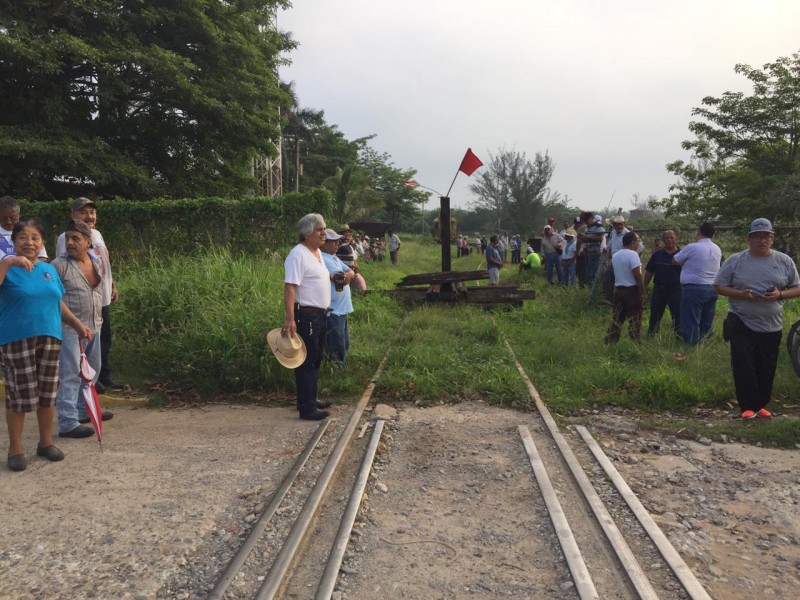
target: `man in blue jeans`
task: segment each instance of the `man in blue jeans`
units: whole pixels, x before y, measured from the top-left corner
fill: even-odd
[[[680,280],[682,288],[680,310],[680,332],[686,344],[693,346],[712,332],[716,303],[718,296],[713,285],[721,264],[721,250],[712,240],[715,233],[714,225],[704,222],[696,231],[695,242],[687,245],[674,256],[675,263],[681,266]]]
[[[62,281],[65,291],[63,302],[92,332],[93,338],[86,344],[85,353],[90,365],[96,371],[95,382],[100,369],[101,340],[99,335],[102,322],[103,286],[99,261],[89,252],[92,245],[90,227],[81,221],[73,221],[67,227],[64,235],[66,254],[55,259],[52,264]],[[81,350],[78,331],[64,324],[62,344],[59,355],[59,383],[56,400],[59,436],[69,438],[82,438],[94,435],[94,429],[83,424],[89,422],[82,393],[83,384],[79,375]],[[108,420],[114,415],[109,411],[103,411],[102,420]]]
[[[353,312],[350,283],[356,273],[342,262],[336,254],[342,236],[330,229],[326,229],[326,240],[321,248],[323,260],[332,278],[331,284],[331,303],[326,322],[326,352],[329,359],[337,365],[340,369],[344,368],[346,356],[350,344],[348,315]]]

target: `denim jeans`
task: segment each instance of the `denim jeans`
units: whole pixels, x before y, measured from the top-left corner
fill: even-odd
[[[601,254],[597,251],[587,250],[586,255],[586,266],[588,283],[592,284],[596,276],[601,260]]]
[[[324,351],[326,334],[326,313],[312,313],[294,314],[298,333],[304,341],[307,352],[306,359],[303,364],[295,369],[295,376],[297,392],[297,407],[300,414],[305,415],[312,413],[316,410],[317,389],[320,366]]]
[[[57,418],[59,432],[64,433],[72,430],[79,426],[79,419],[88,417],[82,393],[83,385],[79,375],[80,363],[80,353],[79,338],[77,334],[64,329],[63,331],[61,349],[59,355],[59,384],[56,399]],[[96,372],[93,382],[96,382],[99,375],[101,356],[101,342],[99,332],[93,332],[92,340],[86,345],[85,351],[90,365]]]
[[[329,312],[326,321],[326,347],[328,359],[337,364],[340,369],[344,368],[345,360],[350,344],[348,314],[338,315]]]
[[[712,329],[716,303],[718,297],[712,285],[704,285],[684,284],[682,288],[680,310],[680,332],[686,344],[694,346],[702,339],[710,335]]]
[[[562,275],[561,264],[561,256],[557,253],[554,252],[553,254],[545,255],[545,267],[548,281],[550,284],[559,283],[561,280]],[[554,282],[553,273],[554,269],[556,277]]]
[[[575,285],[576,273],[576,261],[574,258],[569,265],[570,266],[566,266],[562,261],[561,265],[562,275],[560,280],[562,285],[567,286],[571,286]]]

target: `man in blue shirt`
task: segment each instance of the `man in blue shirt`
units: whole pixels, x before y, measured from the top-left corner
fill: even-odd
[[[490,238],[490,243],[486,249],[486,256],[487,268],[489,276],[489,285],[499,285],[499,269],[503,266],[503,261],[500,249],[500,243],[497,235],[492,235]]]
[[[686,246],[675,255],[674,261],[682,267],[680,278],[682,287],[680,313],[680,330],[686,344],[694,346],[702,339],[710,335],[712,329],[716,303],[718,297],[713,285],[721,264],[721,250],[712,240],[716,228],[710,223],[703,223],[697,230],[695,235],[696,241]]]
[[[681,291],[680,279],[681,267],[673,261],[675,254],[681,249],[676,245],[677,237],[674,230],[668,229],[662,233],[661,240],[664,245],[653,252],[645,268],[644,285],[646,289],[652,279],[654,283],[651,299],[648,335],[654,335],[658,332],[660,323],[667,307],[669,308],[675,333],[679,334]]]
[[[336,254],[342,236],[330,229],[326,229],[326,241],[321,247],[323,261],[331,277],[331,303],[326,319],[327,336],[326,341],[326,350],[328,358],[343,370],[350,343],[348,315],[353,312],[350,283],[356,273],[341,261]]]

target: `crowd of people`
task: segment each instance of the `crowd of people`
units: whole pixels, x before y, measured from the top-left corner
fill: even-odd
[[[3,371],[6,391],[6,418],[9,434],[8,468],[15,472],[28,468],[22,438],[25,414],[35,412],[39,429],[39,439],[36,454],[51,461],[63,461],[64,453],[54,444],[51,428],[56,418],[60,438],[82,438],[94,435],[82,398],[82,383],[78,374],[81,355],[85,355],[95,374],[94,383],[101,391],[104,387],[122,387],[111,379],[111,365],[103,346],[109,347],[111,336],[110,306],[118,300],[110,265],[109,253],[102,236],[95,228],[97,221],[96,204],[87,198],[77,198],[71,205],[71,221],[58,240],[55,260],[48,264],[44,248],[45,230],[35,219],[20,220],[20,205],[13,197],[5,196],[0,199],[0,367]],[[114,415],[105,410],[100,417],[106,421]]]
[[[689,347],[695,346],[712,334],[717,301],[720,295],[729,297],[728,312],[723,324],[723,338],[730,343],[731,367],[742,419],[771,418],[771,412],[766,407],[770,400],[783,328],[783,301],[800,295],[800,282],[795,264],[789,256],[772,248],[775,236],[771,221],[762,218],[752,221],[747,234],[747,249],[724,260],[721,250],[713,240],[716,232],[712,223],[703,223],[696,229],[694,242],[678,247],[676,231],[669,229],[663,231],[644,267],[641,260],[644,245],[638,234],[628,228],[622,215],[615,216],[604,223],[600,215],[583,212],[571,222],[564,222],[562,230],[556,231],[553,218],[548,218],[537,239],[529,240],[525,258],[520,260],[519,270],[544,266],[544,278],[551,285],[590,287],[592,296],[599,292],[611,308],[611,322],[604,337],[607,344],[618,343],[625,322],[631,339],[640,342],[643,317],[649,294],[648,336],[656,335],[666,311],[670,312],[672,331]],[[492,235],[485,255],[490,285],[498,285],[500,268],[505,264],[504,251],[510,243],[513,253],[517,236]]]

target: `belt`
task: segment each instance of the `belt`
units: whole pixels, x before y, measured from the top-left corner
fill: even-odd
[[[295,305],[295,314],[326,314],[329,309],[310,306],[305,306]]]

